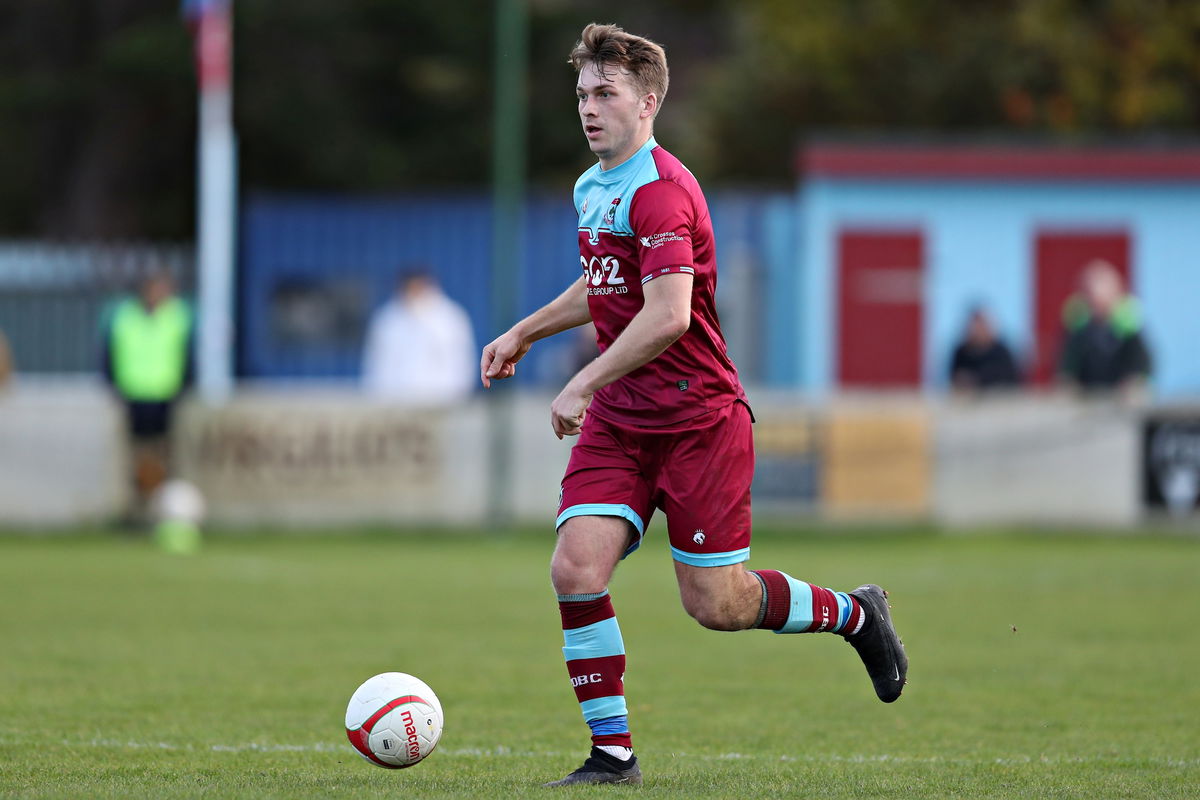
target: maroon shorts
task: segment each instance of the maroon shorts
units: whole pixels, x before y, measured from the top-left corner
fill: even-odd
[[[616,516],[628,520],[638,532],[626,555],[637,548],[655,509],[662,509],[666,516],[672,555],[676,561],[696,566],[724,566],[748,560],[751,534],[751,485],[754,467],[751,409],[741,400],[724,408],[667,428],[618,427],[592,414],[587,417],[579,440],[573,448],[565,475],[556,526],[575,516]]]

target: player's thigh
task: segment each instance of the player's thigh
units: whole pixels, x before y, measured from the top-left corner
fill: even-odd
[[[754,467],[753,442],[749,410],[743,403],[735,403],[723,412],[721,420],[710,427],[681,436],[664,459],[658,477],[659,502],[667,517],[673,560],[695,567],[722,567],[741,563],[749,558],[752,519],[750,493]]]
[[[632,524],[622,517],[581,515],[570,518],[559,527],[556,545],[551,561],[551,579],[557,594],[589,594],[603,591],[607,587],[616,566],[638,534]]]
[[[563,480],[556,528],[561,530],[578,518],[596,518],[614,520],[625,524],[595,523],[607,529],[633,532],[622,552],[626,555],[636,549],[653,512],[650,485],[646,479],[638,448],[629,441],[623,432],[596,418],[589,418],[580,439],[573,449]],[[586,522],[571,526],[591,530],[594,523]]]

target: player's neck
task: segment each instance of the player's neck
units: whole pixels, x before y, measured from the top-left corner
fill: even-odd
[[[653,130],[648,130],[644,135],[640,136],[635,140],[637,144],[620,155],[608,158],[603,157],[599,157],[600,168],[604,171],[609,171],[620,166],[632,158],[639,152],[653,136]]]

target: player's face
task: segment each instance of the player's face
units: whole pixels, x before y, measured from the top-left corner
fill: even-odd
[[[592,152],[599,158],[602,168],[607,169],[618,165],[628,159],[643,145],[650,135],[656,98],[639,92],[628,71],[608,66],[601,75],[594,63],[589,63],[580,71],[577,86],[578,108],[584,132]]]

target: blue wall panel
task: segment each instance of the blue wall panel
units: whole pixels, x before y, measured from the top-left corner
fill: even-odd
[[[239,267],[239,371],[249,377],[350,377],[358,375],[362,333],[369,314],[388,298],[402,269],[426,267],[438,276],[448,294],[467,308],[476,325],[490,325],[490,211],[485,196],[445,194],[382,199],[304,198],[277,196],[252,196],[245,205],[242,220],[242,249]],[[341,320],[326,319],[332,309],[341,312]]]
[[[496,318],[492,304],[494,275],[491,268],[491,199],[483,192],[457,194],[425,194],[374,199],[275,195],[252,195],[244,205],[241,228],[242,245],[239,269],[239,372],[243,377],[352,379],[358,376],[363,335],[370,313],[386,301],[402,268],[423,264],[438,276],[446,292],[468,309],[481,347],[515,321]],[[768,256],[767,240],[780,238],[780,220],[792,220],[790,196],[738,193],[710,197],[722,272],[719,300],[733,312],[726,325],[742,334],[734,350],[750,363],[763,359],[761,343],[769,324],[759,310],[768,263],[782,258],[781,247]],[[525,215],[518,283],[519,313],[524,316],[553,299],[579,276],[576,215],[567,192],[531,196]],[[539,343],[517,375],[521,383],[560,381],[572,362],[570,336]],[[742,367],[751,379],[760,370],[755,362]]]

